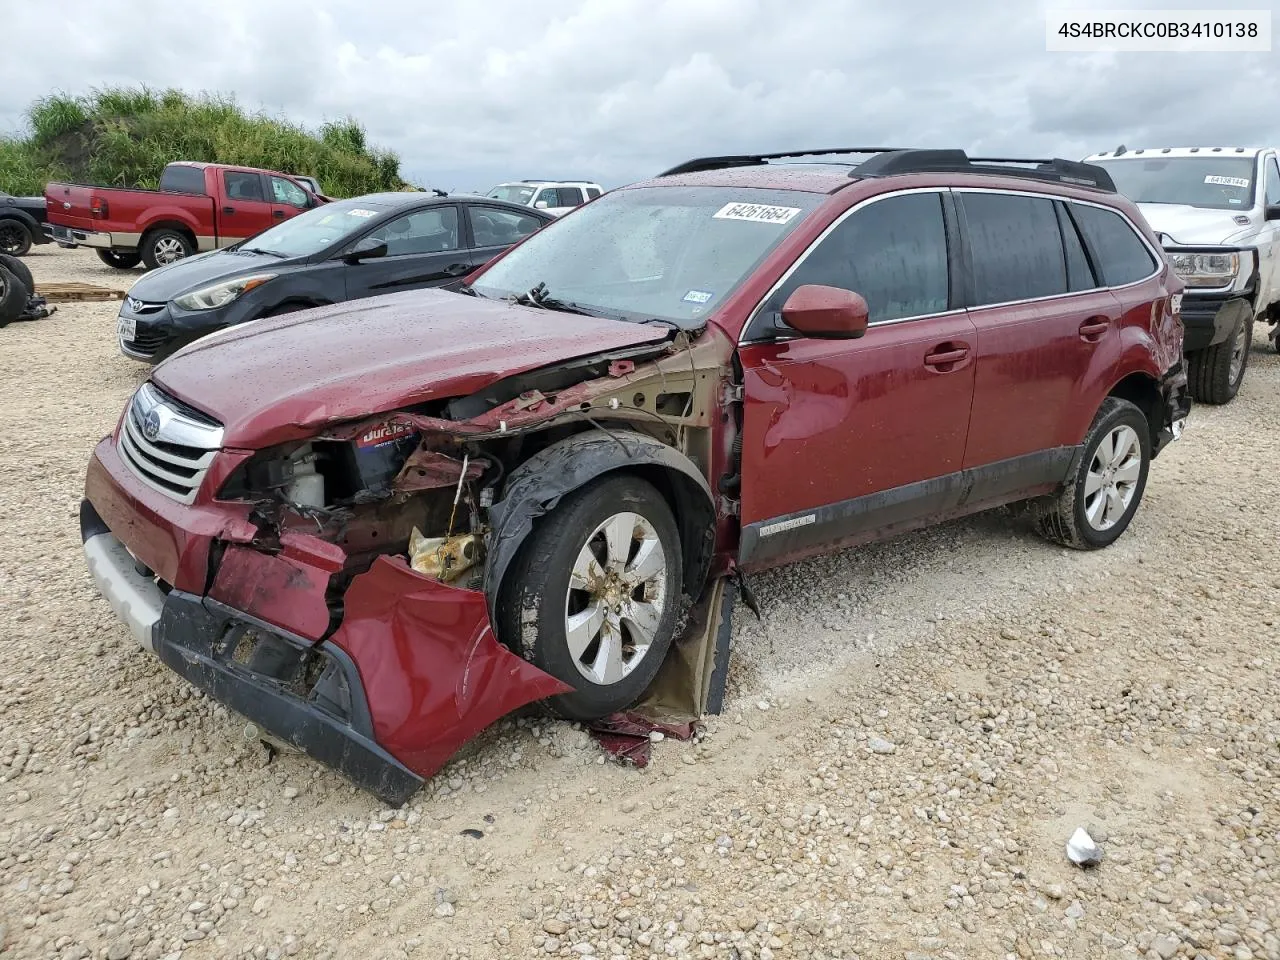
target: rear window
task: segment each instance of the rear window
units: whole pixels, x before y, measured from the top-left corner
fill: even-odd
[[[1101,273],[1102,281],[1109,286],[1120,286],[1139,281],[1154,273],[1156,263],[1149,249],[1124,217],[1113,211],[1077,203],[1070,203],[1070,210],[1084,237],[1092,249],[1094,262]]]
[[[961,193],[960,198],[968,227],[976,305],[1006,303],[1058,295],[1067,292],[1066,261],[1053,201],[1016,195],[977,193]]]
[[[205,177],[203,168],[181,165],[168,165],[163,171],[159,186],[161,191],[204,195],[205,191]]]

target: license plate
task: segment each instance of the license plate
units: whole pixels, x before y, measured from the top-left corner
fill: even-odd
[[[1173,439],[1176,440],[1180,439],[1185,428],[1186,418],[1182,418],[1172,422],[1171,427],[1171,431]]]
[[[120,316],[118,320],[118,335],[121,340],[132,341],[136,338],[136,319],[132,317]]]

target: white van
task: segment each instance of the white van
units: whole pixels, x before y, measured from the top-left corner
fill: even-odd
[[[1189,378],[1195,400],[1210,403],[1226,403],[1236,395],[1245,374],[1255,318],[1273,324],[1270,337],[1280,351],[1280,223],[1280,166],[1275,148],[1211,147],[1125,149],[1121,148],[1087,157],[1086,162],[1100,165],[1110,173],[1118,190],[1136,203],[1161,240],[1174,269],[1187,285],[1181,304]]]
[[[585,202],[601,195],[603,191],[599,184],[582,181],[523,180],[501,184],[490,190],[486,196],[545,210],[558,216]]]

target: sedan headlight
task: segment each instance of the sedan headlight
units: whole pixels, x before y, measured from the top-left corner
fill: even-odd
[[[1215,288],[1231,285],[1239,274],[1240,264],[1240,253],[1168,253],[1174,272],[1190,287]]]
[[[265,273],[225,281],[197,290],[174,299],[174,303],[183,310],[196,311],[214,309],[225,305],[235,300],[247,292],[275,278],[277,274]]]

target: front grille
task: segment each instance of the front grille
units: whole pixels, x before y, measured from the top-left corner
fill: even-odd
[[[163,302],[157,303],[140,301],[129,296],[125,301],[125,311],[134,315],[143,316],[150,315],[162,311],[166,304]]]
[[[120,432],[119,447],[122,458],[139,479],[151,487],[182,503],[192,502],[213,459],[221,446],[223,430],[215,421],[163,393],[148,383],[139,388],[131,401]]]
[[[125,348],[136,353],[150,355],[154,353],[163,345],[167,338],[167,334],[159,331],[151,331],[139,328],[134,339],[121,341]]]

